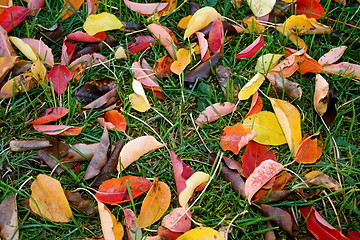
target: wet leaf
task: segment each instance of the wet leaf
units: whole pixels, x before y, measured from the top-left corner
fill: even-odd
[[[212,22],[219,18],[221,18],[221,16],[214,8],[210,7],[207,6],[200,9],[195,12],[189,22],[185,31],[184,35],[184,39],[189,38],[191,35],[207,26]]]
[[[247,198],[249,203],[251,203],[251,199],[255,194],[261,187],[278,173],[282,170],[283,170],[284,166],[281,164],[270,159],[262,162],[260,164],[253,172],[248,178],[245,183],[245,194]]]
[[[308,181],[306,182],[311,185],[319,186],[323,186],[332,190],[333,191],[338,191],[342,189],[342,188],[338,181],[331,177],[319,171],[311,171],[311,172],[306,174],[305,177]]]
[[[238,99],[241,100],[246,100],[256,92],[257,92],[260,87],[264,81],[265,79],[264,75],[258,72],[256,75],[243,86],[238,95]]]
[[[172,63],[170,69],[172,72],[178,75],[182,75],[180,74],[184,71],[188,64],[190,64],[191,60],[191,53],[189,50],[182,48],[176,52],[176,58],[177,60]]]
[[[10,144],[10,149],[11,151],[20,152],[39,149],[50,147],[52,146],[50,142],[45,140],[44,141],[38,140],[33,140],[21,141],[11,140],[9,146]]]
[[[113,30],[122,28],[123,26],[122,22],[114,15],[110,13],[104,12],[99,14],[89,15],[86,20],[83,27],[86,33],[90,35],[94,35],[100,32],[104,32],[109,30]]]
[[[261,210],[261,212],[267,217],[275,217],[270,220],[277,224],[280,228],[287,232],[288,234],[293,235],[293,223],[292,218],[290,214],[284,210],[280,208],[271,206],[269,205],[262,204],[261,206],[260,204]]]
[[[154,177],[154,182],[147,195],[143,201],[141,208],[140,213],[136,221],[137,225],[141,228],[147,227],[159,220],[169,207],[171,199],[171,192],[169,186],[165,183],[161,181]]]
[[[64,20],[68,18],[74,14],[75,12],[75,11],[79,10],[84,1],[85,0],[63,0],[64,2],[64,7],[62,11],[61,10],[62,14],[61,19]]]
[[[193,195],[195,188],[202,184],[203,183],[208,181],[210,177],[209,175],[203,172],[195,172],[195,173],[191,175],[191,177],[186,180],[186,187],[179,195],[179,202],[180,206],[185,207],[186,207],[190,199]]]
[[[229,150],[233,152],[234,154],[238,154],[241,148],[248,144],[249,141],[253,139],[256,135],[256,132],[253,130],[242,127],[244,126],[240,123],[238,123],[234,126],[228,126],[224,128],[220,138],[221,138],[220,143],[220,144],[224,151]]]
[[[229,102],[226,102],[222,103],[216,103],[208,107],[200,114],[196,120],[196,124],[200,126],[209,123],[213,122],[217,120],[222,116],[224,116],[233,112],[236,110],[236,105]]]
[[[97,193],[95,195],[98,201],[105,203],[114,204],[122,203],[130,201],[130,193],[133,200],[134,199],[148,191],[152,185],[150,181],[142,177],[132,176],[128,175],[130,176],[126,176],[119,178],[113,178],[109,180],[104,181],[100,186]],[[130,189],[131,193],[128,192]]]
[[[69,126],[63,125],[33,125],[33,127],[35,130],[36,131],[46,135],[54,135],[71,136],[75,136],[80,134],[82,130],[82,127]]]
[[[107,36],[108,35],[104,32],[99,32],[94,35],[90,35],[86,33],[79,31],[77,31],[67,35],[67,39],[79,42],[100,42],[105,40]]]
[[[29,9],[21,6],[10,6],[9,8],[5,8],[5,9],[0,15],[0,25],[5,31],[10,32],[14,28],[24,21],[29,14],[30,13]]]
[[[122,224],[117,221],[116,218],[106,206],[102,203],[98,201],[98,209],[100,218],[101,226],[104,237],[104,239],[118,240],[122,240],[122,239],[124,235],[124,230]]]
[[[115,131],[116,130],[121,132],[125,132],[126,128],[126,120],[125,118],[119,111],[115,110],[109,110],[111,111],[107,111],[103,116],[104,117],[99,117],[98,120],[102,126],[107,126],[105,127],[109,130]]]
[[[158,229],[158,235],[160,238],[160,240],[163,239],[171,240],[175,240],[183,234],[180,232],[176,232],[172,231],[169,229],[165,227],[161,226],[159,226]]]
[[[265,43],[265,42],[263,39],[263,35],[260,35],[255,41],[239,53],[236,56],[237,59],[248,58],[252,57],[259,51],[264,47]]]
[[[314,163],[321,157],[322,153],[322,147],[320,146],[321,142],[314,138],[315,136],[319,135],[319,132],[316,133],[303,139],[300,143],[298,148],[296,152],[295,158],[296,162],[306,164]]]
[[[173,209],[167,216],[166,214],[163,219],[161,225],[162,226],[174,232],[184,232],[182,233],[189,231],[191,227],[191,219],[187,216],[190,215],[191,217],[191,213],[189,210],[187,214],[185,214],[185,209],[181,207]]]
[[[32,121],[27,123],[27,124],[40,125],[54,121],[55,121],[63,117],[68,114],[68,110],[67,108],[57,107],[52,107],[54,108],[49,108],[44,111],[41,115],[41,116]]]
[[[14,195],[9,195],[1,202],[0,207],[0,237],[1,237],[5,240],[18,240],[19,238],[18,223],[18,212],[17,207],[16,196]]]
[[[153,150],[163,147],[164,145],[156,140],[154,137],[150,136],[142,136],[130,141],[124,145],[124,146],[120,154],[119,160],[119,164],[117,168],[119,172],[120,172],[130,165],[133,162],[137,160],[142,156],[147,153]]]
[[[211,228],[205,227],[197,227],[185,233],[178,238],[176,239],[179,240],[195,240],[193,239],[200,240],[224,240],[224,238],[220,233],[215,230]]]
[[[31,196],[29,204],[32,211],[38,215],[42,216],[52,221],[57,222],[70,222],[73,215],[63,189],[59,181],[55,179],[43,174],[39,174],[34,181],[31,186]]]
[[[47,74],[48,79],[52,82],[54,89],[55,92],[60,96],[67,88],[67,83],[72,79],[72,75],[68,68],[63,65],[55,65],[50,71],[48,75]]]

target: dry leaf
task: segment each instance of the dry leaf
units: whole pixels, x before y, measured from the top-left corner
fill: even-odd
[[[221,16],[214,8],[210,7],[207,6],[202,8],[195,12],[191,19],[190,19],[184,34],[184,39],[188,38],[193,34],[198,31],[206,27],[212,22],[219,18],[221,18]]]
[[[265,217],[275,217],[270,220],[274,222],[279,226],[279,227],[288,233],[288,234],[293,235],[293,222],[292,217],[289,213],[282,209],[277,207],[270,206],[270,205],[263,204],[259,206],[261,207],[261,211]]]
[[[52,146],[50,142],[46,140],[40,141],[42,140],[36,140],[18,141],[12,140],[9,145],[11,151],[20,152],[39,149],[50,147]]]
[[[261,56],[257,59],[257,63],[254,69],[262,74],[266,74],[277,65],[280,59],[283,55],[281,54],[266,54]]]
[[[154,178],[154,184],[150,189],[147,195],[143,201],[140,212],[140,214],[137,219],[137,225],[141,228],[148,227],[154,223],[159,220],[169,207],[171,199],[171,192],[169,187],[165,182],[160,181],[156,178]]]
[[[2,57],[16,56],[16,54],[9,40],[7,32],[0,26],[0,52],[2,53]]]
[[[247,0],[247,2],[254,15],[257,17],[261,17],[266,15],[270,13],[274,7],[276,1],[274,0]]]
[[[240,150],[243,146],[247,145],[250,140],[254,139],[254,138],[257,134],[255,131],[244,127],[241,123],[238,123],[234,126],[228,126],[224,128],[220,138],[221,138],[220,143],[220,144],[224,151],[229,150],[233,152],[234,154],[238,154]]]
[[[101,224],[102,231],[104,236],[104,239],[109,240],[122,240],[122,239],[124,235],[124,230],[122,224],[117,221],[116,218],[106,206],[102,203],[98,201],[98,208]]]
[[[38,86],[37,82],[34,78],[31,73],[25,73],[17,76],[7,81],[2,87],[0,91],[0,98],[9,98],[15,96],[17,93],[22,92],[26,92],[31,90]]]
[[[143,112],[144,112],[150,109],[151,107],[149,102],[146,96],[143,88],[141,83],[138,81],[134,79],[132,83],[132,87],[134,91],[134,93],[133,93],[128,96],[131,103],[132,108],[133,108],[138,111]]]
[[[190,209],[185,215],[185,210],[183,207],[179,207],[172,210],[168,215],[164,216],[163,220],[162,221],[161,226],[165,227],[170,230],[174,232],[184,232],[182,233],[189,231],[191,227],[191,219],[188,217],[192,215],[191,214]]]
[[[82,130],[82,127],[69,126],[61,125],[33,125],[34,130],[41,133],[41,134],[48,135],[53,135],[72,136],[76,136],[80,134]]]
[[[96,211],[94,207],[92,207],[92,201],[90,200],[85,200],[79,192],[73,192],[66,190],[65,189],[65,193],[66,197],[70,204],[72,206],[82,213],[88,216],[92,216],[95,215]]]
[[[29,204],[32,211],[38,215],[42,216],[52,221],[57,222],[70,222],[73,215],[63,189],[59,181],[55,179],[43,174],[39,174],[34,181],[31,186],[31,196]]]
[[[360,65],[347,62],[341,62],[341,63],[324,66],[324,71],[328,73],[335,74],[346,77],[360,79]]]
[[[303,139],[300,143],[295,155],[295,158],[296,162],[306,164],[314,163],[321,157],[322,153],[322,147],[318,144],[322,143],[315,138],[314,137],[320,134],[319,133],[319,132],[316,133]]]
[[[306,182],[310,184],[310,185],[323,186],[332,190],[333,191],[338,191],[342,189],[342,188],[338,181],[331,177],[319,171],[311,171],[311,172],[305,175],[305,177],[308,181]]]
[[[347,46],[339,46],[341,47],[334,48],[332,49],[321,57],[319,58],[318,63],[322,65],[323,66],[333,64],[339,60],[342,56],[347,48]]]
[[[172,58],[174,60],[176,60],[176,48],[175,50],[176,43],[172,36],[170,35],[171,31],[167,28],[161,25],[160,25],[153,23],[147,26],[147,27],[150,32],[158,39],[159,39],[161,43],[165,48]]]
[[[213,122],[217,120],[222,116],[224,116],[233,112],[236,110],[236,105],[229,102],[226,102],[222,103],[216,103],[207,107],[199,116],[196,120],[196,124],[200,126],[209,123]]]
[[[186,187],[179,195],[179,202],[180,206],[185,207],[187,206],[188,202],[193,195],[195,188],[204,183],[208,181],[210,177],[209,175],[203,172],[195,172],[191,177],[186,180]]]
[[[1,202],[0,207],[0,237],[4,240],[17,240],[19,239],[18,218],[18,212],[17,207],[16,196],[14,195],[9,195]]]

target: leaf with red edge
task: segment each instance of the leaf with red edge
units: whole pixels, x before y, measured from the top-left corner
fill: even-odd
[[[220,53],[222,53],[222,48],[224,41],[224,32],[223,25],[221,19],[222,18],[217,18],[212,24],[209,34],[208,42],[210,51],[214,53],[220,50]]]
[[[79,42],[100,42],[105,40],[107,36],[108,35],[104,32],[101,32],[97,33],[94,35],[90,35],[84,32],[78,31],[72,33],[67,36],[67,39]]]
[[[310,18],[320,19],[320,17],[324,14],[325,14],[324,8],[322,6],[319,2],[321,1],[317,0],[298,0],[295,2],[296,8],[296,14],[299,15],[303,14]]]
[[[317,142],[319,141],[314,137],[320,134],[318,132],[308,137],[304,137],[300,143],[296,153],[295,158],[296,162],[305,164],[309,164],[314,163],[321,157],[322,153],[322,147],[318,144],[322,142],[321,141]]]
[[[44,6],[45,2],[45,0],[28,0],[27,3],[28,1],[27,7],[29,8],[30,12],[30,16],[35,16],[38,11],[39,10]]]
[[[255,169],[248,178],[245,183],[245,194],[247,198],[249,203],[251,203],[252,198],[258,190],[259,190],[271,179],[285,167],[281,164],[276,162],[270,159],[269,159],[259,163],[261,164],[257,167]]]
[[[41,115],[41,116],[32,121],[27,123],[27,124],[40,125],[54,121],[55,121],[61,118],[67,114],[68,113],[68,109],[67,108],[57,107],[52,107],[54,108],[49,108],[44,111]]]
[[[131,192],[132,199],[136,198],[148,191],[152,185],[150,181],[142,177],[134,176],[128,175],[130,176],[126,176],[119,178],[114,178],[103,182],[100,186],[97,193],[95,195],[98,201],[105,203],[114,204],[122,203],[130,201],[129,189]]]
[[[257,92],[253,94],[252,99],[251,105],[249,111],[246,115],[245,118],[246,118],[254,114],[258,113],[262,110],[263,106],[262,102],[263,102],[258,93],[259,92]]]
[[[265,43],[265,42],[263,39],[263,35],[260,35],[255,41],[239,53],[236,56],[237,59],[248,58],[252,57],[259,51],[264,47]]]
[[[178,196],[186,187],[186,180],[193,174],[193,170],[178,157],[174,152],[170,151],[170,155],[171,157],[174,175],[177,190]]]
[[[46,135],[54,135],[71,136],[75,136],[80,134],[82,130],[82,127],[69,126],[61,125],[33,125],[33,127],[36,131]]]
[[[21,6],[12,6],[10,7],[5,9],[0,15],[0,26],[2,26],[8,33],[12,30],[22,22],[23,22],[30,12],[29,9]]]
[[[205,124],[213,122],[219,119],[221,117],[219,116],[224,116],[231,113],[236,110],[236,105],[232,103],[228,102],[223,102],[225,103],[216,103],[212,105],[207,107],[199,116],[196,120],[196,124],[200,126]]]
[[[115,131],[115,129],[121,132],[125,132],[126,130],[126,120],[125,118],[119,111],[115,110],[110,110],[112,111],[108,111],[102,116],[104,117],[99,117],[98,120],[102,126],[107,126],[105,127],[109,130]]]
[[[75,49],[77,45],[78,44],[71,43],[68,41],[67,40],[66,36],[63,42],[61,58],[61,65],[68,65],[71,61],[71,59],[74,53]]]
[[[149,45],[155,40],[152,36],[146,35],[143,35],[135,37],[135,42],[130,42],[128,45],[128,51],[132,53],[137,53],[142,51],[151,46]]]
[[[314,205],[308,205],[299,209],[302,215],[306,222],[306,227],[313,236],[318,240],[349,240],[349,238],[345,237],[342,233],[329,224],[316,210],[313,206]]]
[[[150,16],[165,9],[169,4],[169,2],[157,3],[141,3],[133,2],[128,0],[124,0],[125,5],[133,11],[134,11],[146,16]]]
[[[267,150],[269,146],[257,143],[254,141],[250,141],[247,146],[243,155],[241,159],[245,177],[248,178],[255,168],[260,165],[260,163],[268,159],[276,160],[275,154],[271,150]]]
[[[243,146],[247,145],[249,141],[253,139],[256,135],[256,132],[253,130],[244,128],[241,123],[239,123],[234,126],[228,126],[223,129],[223,134],[222,132],[221,137],[220,144],[224,151],[229,150],[233,152],[234,154],[238,154],[240,150]]]
[[[54,90],[59,96],[65,91],[67,87],[67,83],[72,79],[72,75],[68,68],[63,65],[57,65],[52,68],[47,76],[50,81],[52,82],[54,89]]]
[[[33,39],[29,38],[23,38],[25,39],[21,39],[24,43],[28,44],[34,52],[38,54],[41,59],[51,66],[55,65],[54,64],[54,57],[52,53],[52,49],[47,46],[42,40]]]

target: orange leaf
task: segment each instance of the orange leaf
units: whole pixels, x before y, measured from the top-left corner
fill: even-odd
[[[316,138],[314,139],[315,136],[319,135],[319,131],[311,136],[304,138],[300,143],[297,151],[295,157],[296,162],[306,164],[314,163],[321,157],[322,153],[322,148],[319,144],[317,139]]]
[[[118,240],[122,240],[124,234],[124,230],[122,224],[117,221],[116,218],[111,212],[103,203],[99,202],[98,203],[98,208],[101,224],[102,231],[104,236],[104,239]]]
[[[126,128],[126,120],[125,118],[119,111],[115,110],[111,110],[111,111],[106,112],[102,118],[98,118],[98,120],[102,126],[106,126],[107,129],[110,130],[114,131],[115,129],[121,132],[125,132]]]
[[[253,130],[244,128],[241,123],[239,123],[234,126],[229,126],[225,127],[221,136],[220,144],[224,151],[229,150],[233,152],[234,154],[238,154],[240,149],[244,146],[248,144],[249,141],[253,139],[256,135],[256,132]]]
[[[253,94],[252,99],[251,105],[249,111],[246,115],[245,118],[246,118],[254,114],[259,113],[262,109],[263,107],[262,100],[258,94],[258,92],[257,92]]]
[[[314,73],[318,73],[323,71],[323,67],[322,66],[319,62],[312,58],[306,53],[306,49],[305,52],[300,55],[301,57],[301,63],[299,63],[299,67],[298,71],[302,74],[308,73],[309,72]],[[299,51],[289,48],[285,48],[286,52],[286,56],[293,54],[295,54]]]
[[[78,127],[61,125],[33,125],[33,127],[36,131],[46,135],[54,135],[71,136],[75,136],[80,134],[82,130],[82,127]]]
[[[138,226],[141,228],[147,227],[159,220],[169,207],[171,199],[171,193],[170,189],[167,184],[158,180],[158,178],[154,178],[154,183],[144,200],[137,221]]]
[[[79,10],[84,1],[85,0],[64,0],[64,4],[65,6],[62,11],[63,15],[62,15],[61,19],[64,20],[68,18],[75,13],[75,11]]]
[[[300,15],[303,14],[310,18],[312,18],[319,19],[325,12],[322,6],[319,2],[319,0],[297,0],[295,4],[296,6],[296,14]]]
[[[32,121],[27,123],[27,124],[40,125],[54,121],[55,121],[61,118],[67,114],[68,113],[68,109],[60,107],[56,107],[52,108],[49,108],[45,110],[43,114],[40,115],[43,115],[39,117]]]

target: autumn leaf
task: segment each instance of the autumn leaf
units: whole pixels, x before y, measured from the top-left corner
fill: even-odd
[[[279,226],[279,227],[291,235],[293,235],[293,223],[292,216],[286,211],[280,208],[264,204],[262,204],[260,205],[261,209],[261,212],[267,217],[275,217],[270,220],[274,222]]]
[[[38,86],[37,82],[32,75],[32,73],[24,73],[26,74],[21,74],[7,81],[2,87],[0,91],[0,98],[9,98],[15,96],[17,93],[22,92],[26,92],[31,90],[37,87]]]
[[[217,18],[211,25],[211,28],[209,34],[208,42],[209,48],[212,53],[218,52],[219,50],[222,55],[222,48],[225,40],[224,37],[224,30],[221,18]]]
[[[104,12],[103,13],[97,14],[89,15],[86,20],[83,27],[86,33],[90,35],[94,35],[100,32],[104,32],[109,30],[113,30],[122,28],[123,26],[122,22],[114,15],[110,13]]]
[[[214,122],[220,118],[220,116],[224,116],[233,112],[236,110],[236,105],[229,102],[225,102],[223,103],[216,103],[207,107],[198,117],[196,120],[196,124],[200,126],[205,124],[208,123]]]
[[[63,65],[55,65],[50,71],[48,75],[47,74],[48,79],[52,82],[54,89],[54,90],[59,96],[65,91],[67,87],[67,83],[72,79],[72,75],[68,68]]]
[[[140,64],[140,62],[134,62],[131,67],[131,70],[134,75],[135,79],[140,82],[143,86],[144,88],[153,90],[154,91],[161,91],[159,84],[153,75],[154,75],[151,70],[151,68],[146,61],[147,60],[143,60]]]
[[[31,186],[31,196],[29,204],[32,211],[38,215],[42,216],[52,221],[57,222],[70,222],[73,215],[63,189],[61,186],[60,182],[55,179],[43,174],[39,174],[34,181]]]
[[[252,57],[259,51],[264,47],[265,43],[265,42],[263,39],[263,35],[260,35],[256,40],[243,50],[239,53],[236,56],[237,59],[248,58]]]
[[[52,67],[54,64],[54,57],[52,53],[52,49],[45,44],[42,40],[33,39],[29,38],[24,38],[22,39],[21,39],[24,43],[30,46],[34,53],[37,53],[40,59],[50,66]]]
[[[261,56],[257,59],[257,64],[256,62],[255,70],[262,74],[266,74],[277,65],[280,59],[283,55],[281,54],[273,54],[269,53]]]
[[[142,177],[133,176],[129,175],[130,176],[126,176],[119,178],[115,178],[108,180],[104,181],[100,186],[96,194],[95,195],[98,201],[105,203],[114,204],[122,203],[130,201],[130,193],[133,200],[148,191],[152,185],[150,181]]]
[[[295,158],[296,162],[306,164],[314,163],[321,157],[322,153],[322,147],[318,144],[322,143],[315,138],[314,137],[320,134],[319,133],[319,132],[303,139],[300,143],[295,155]]]
[[[68,110],[67,108],[57,107],[52,107],[54,108],[49,108],[44,111],[41,115],[41,116],[32,121],[27,123],[27,124],[40,125],[54,121],[55,121],[63,117],[68,114]]]
[[[67,37],[67,39],[79,42],[100,42],[105,40],[107,36],[108,35],[104,32],[99,32],[94,35],[93,36],[86,33],[80,31],[76,31],[76,32],[71,33],[65,37]]]
[[[18,57],[14,56],[8,56],[6,57],[1,57],[0,60],[0,81],[1,83],[3,78],[4,79],[6,75],[7,75],[10,70],[14,65]]]
[[[176,52],[176,58],[177,60],[172,63],[170,68],[172,72],[178,75],[182,75],[181,74],[185,69],[188,64],[190,64],[191,60],[191,54],[190,50],[189,50],[182,48]]]
[[[222,132],[221,137],[220,144],[224,151],[229,150],[233,152],[234,154],[238,154],[240,150],[243,146],[247,145],[250,140],[254,139],[254,137],[258,134],[253,130],[242,127],[244,126],[240,123],[238,123],[234,126],[228,126],[223,129],[223,134]]]
[[[191,220],[188,215],[192,216],[190,211],[189,210],[186,214],[184,209],[183,207],[179,207],[172,210],[168,215],[164,216],[164,217],[162,221],[161,226],[165,227],[170,230],[176,232],[184,232],[182,233],[189,231],[191,227]]]
[[[39,149],[50,147],[53,145],[48,141],[46,140],[34,140],[20,141],[12,140],[11,142],[10,140],[9,146],[11,151],[20,152]]]
[[[245,184],[245,194],[247,198],[249,203],[251,203],[251,199],[260,188],[273,177],[282,170],[283,170],[284,166],[281,164],[270,159],[262,162],[260,164],[250,175],[246,181]]]
[[[258,113],[262,110],[263,106],[263,102],[258,93],[259,92],[256,92],[252,95],[252,99],[250,107],[248,112],[245,116],[245,118],[247,118],[252,115]]]
[[[201,59],[203,62],[210,58],[210,53],[208,47],[208,42],[205,37],[205,35],[201,32],[197,32],[195,33],[197,37],[200,50],[201,58]]]
[[[342,56],[347,48],[347,46],[339,46],[341,47],[334,48],[330,50],[330,51],[326,53],[321,57],[319,58],[318,63],[322,65],[323,66],[332,64],[338,61]]]
[[[254,15],[257,17],[261,17],[266,15],[271,12],[274,6],[276,1],[274,0],[267,1],[265,0],[247,0],[247,2]]]
[[[122,224],[117,221],[116,218],[106,206],[102,203],[98,201],[98,208],[101,225],[102,231],[105,239],[121,240],[122,239],[124,234],[124,230]]]
[[[264,75],[258,72],[256,75],[243,86],[238,95],[238,99],[241,100],[246,100],[256,92],[257,92],[260,87],[264,81],[265,79]]]
[[[341,62],[341,63],[324,66],[324,71],[331,74],[336,74],[338,75],[347,77],[352,78],[360,79],[360,65],[347,62]]]
[[[157,3],[141,3],[133,2],[129,0],[124,0],[125,5],[133,11],[137,12],[143,15],[150,16],[163,10],[169,5],[169,2]]]
[[[215,230],[211,228],[205,227],[197,227],[185,233],[178,238],[176,239],[179,240],[195,240],[193,239],[200,240],[225,240],[223,236],[218,232]]]
[[[68,18],[74,14],[75,12],[75,11],[79,10],[84,1],[85,0],[64,0],[64,5],[65,5],[62,11],[61,10],[62,14],[61,19],[64,20]]]
[[[130,141],[124,145],[123,149],[120,153],[119,162],[119,164],[117,168],[119,172],[121,172],[133,162],[137,160],[143,155],[153,150],[163,147],[164,145],[156,140],[154,137],[150,136],[142,136]]]
[[[78,192],[72,192],[68,190],[65,190],[65,194],[67,199],[68,200],[70,205],[82,213],[88,216],[92,216],[95,215],[96,211],[94,207],[92,205],[92,201],[88,199],[83,198],[81,194]]]
[[[150,109],[151,107],[149,102],[145,94],[145,92],[140,82],[134,79],[132,83],[132,87],[134,91],[135,92],[129,95],[128,96],[131,103],[132,108],[140,112],[144,112]]]
[[[295,4],[296,6],[296,14],[299,15],[303,14],[307,17],[311,18],[320,19],[323,14],[325,14],[325,11],[321,4],[319,2],[321,1],[317,0],[297,0]]]
[[[30,60],[32,61],[36,61],[38,57],[36,55],[33,49],[21,39],[16,37],[11,36],[9,39],[12,43],[13,44]]]
[[[263,33],[265,30],[265,26],[258,21],[254,16],[251,16],[251,17],[247,19],[241,20],[241,22],[246,24],[247,25],[247,29],[244,30],[244,32],[253,33]]]
[[[176,60],[176,48],[175,50],[176,43],[176,39],[172,39],[174,38],[170,35],[171,31],[167,28],[163,26],[158,24],[153,23],[147,26],[147,27],[150,32],[158,39],[165,48],[172,58],[174,60]]]
[[[150,47],[151,43],[154,42],[155,39],[151,36],[146,35],[143,35],[135,37],[135,42],[132,42],[128,43],[127,48],[128,46],[128,51],[132,53],[137,53],[142,51],[149,47]]]
[[[186,180],[193,174],[193,170],[178,157],[174,152],[170,151],[170,155],[172,163],[174,176],[178,195],[186,188]]]
[[[7,32],[0,26],[0,50],[2,54],[2,57],[16,56],[16,54],[9,40]]]
[[[136,221],[136,217],[134,213],[131,209],[123,209],[124,217],[125,215],[124,223],[126,227],[126,231],[128,239],[131,240],[139,240],[142,238],[142,234],[141,229],[137,226]]]
[[[30,13],[29,9],[21,6],[11,6],[7,8],[0,14],[0,25],[5,31],[10,32],[14,28],[24,21],[29,14]]]
[[[194,192],[196,187],[197,187],[203,183],[208,181],[210,177],[209,175],[203,172],[195,172],[195,173],[191,175],[191,177],[186,180],[186,187],[179,195],[179,202],[180,206],[185,207],[187,206],[188,202],[193,195]]]
[[[115,110],[109,110],[111,111],[107,111],[103,116],[104,117],[99,117],[98,120],[102,126],[107,126],[105,127],[109,130],[115,131],[116,130],[121,132],[125,132],[126,130],[126,120],[125,118],[119,111]]]
[[[305,175],[306,180],[307,178],[307,183],[312,186],[323,186],[333,191],[338,191],[342,189],[342,188],[339,182],[326,174],[319,171],[311,171]]]
[[[69,126],[63,125],[33,125],[33,127],[35,130],[36,131],[46,135],[54,135],[71,136],[75,136],[80,134],[82,130],[82,127]]]
[[[17,240],[19,239],[18,222],[18,212],[17,208],[16,195],[10,195],[5,198],[2,201],[0,205],[0,236],[6,240]]]
[[[169,207],[171,199],[171,192],[169,187],[165,182],[160,181],[156,178],[154,178],[154,183],[150,189],[147,195],[143,201],[140,212],[140,214],[136,220],[137,224],[140,228],[144,228],[149,226],[159,220]]]

